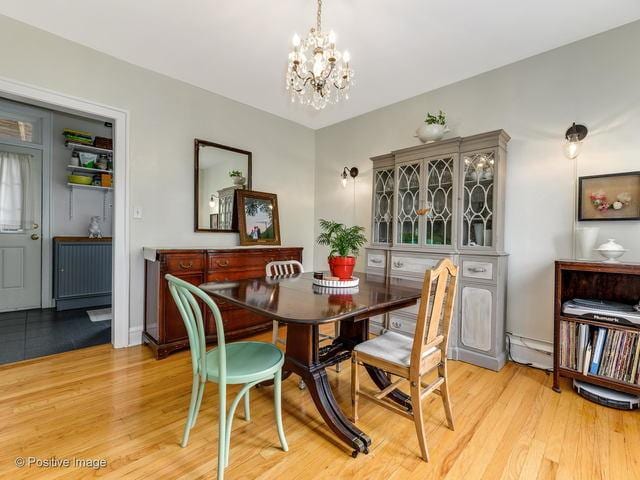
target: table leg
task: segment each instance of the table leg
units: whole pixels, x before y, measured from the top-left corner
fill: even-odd
[[[340,440],[352,448],[354,457],[361,452],[368,453],[368,448],[371,443],[371,439],[351,422],[342,411],[335,398],[331,389],[326,372],[326,366],[331,364],[331,359],[327,358],[320,359],[318,346],[319,334],[318,326],[309,325],[288,324],[287,336],[286,357],[284,369],[291,371],[301,376],[305,383],[317,409],[327,425]]]

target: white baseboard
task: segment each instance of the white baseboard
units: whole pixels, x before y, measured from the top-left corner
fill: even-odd
[[[142,335],[143,327],[141,326],[139,327],[134,327],[129,329],[129,341],[128,345],[133,346],[142,344]]]
[[[511,357],[516,361],[524,363],[529,363],[534,367],[544,369],[553,369],[553,346],[552,342],[546,342],[519,336],[512,334],[506,334],[509,338],[511,347]]]

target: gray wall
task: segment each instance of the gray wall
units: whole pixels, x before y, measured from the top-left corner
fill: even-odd
[[[553,259],[570,257],[572,253],[574,166],[562,153],[563,134],[573,121],[582,122],[591,129],[582,153],[577,161],[578,175],[640,170],[640,87],[640,56],[631,54],[629,46],[640,44],[640,21],[612,31],[530,58],[317,131],[316,140],[316,217],[333,218],[366,226],[370,225],[371,167],[369,157],[420,143],[412,136],[428,112],[443,110],[448,114],[451,136],[473,134],[503,128],[510,134],[506,205],[506,249],[509,253],[508,312],[508,329],[521,336],[548,341],[552,340]],[[600,222],[600,240],[614,237],[630,250],[624,260],[640,261],[640,222]],[[355,219],[352,213],[353,190],[340,187],[339,175],[344,165],[359,167],[361,173],[357,180]],[[324,249],[316,248],[316,268],[324,266],[326,254]]]
[[[144,268],[142,247],[146,245],[192,246],[237,245],[237,234],[193,233],[193,139],[197,137],[247,150],[253,152],[253,189],[278,193],[283,244],[304,247],[304,257],[307,268],[313,265],[314,186],[314,131],[294,123],[206,91],[135,66],[0,15],[0,76],[130,111],[130,205],[143,207],[144,218],[130,220],[131,286],[130,327],[136,331],[143,324]]]

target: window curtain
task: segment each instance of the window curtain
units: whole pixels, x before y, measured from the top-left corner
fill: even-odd
[[[33,195],[30,176],[32,155],[0,151],[0,231],[9,232],[28,230],[32,228],[33,222]]]

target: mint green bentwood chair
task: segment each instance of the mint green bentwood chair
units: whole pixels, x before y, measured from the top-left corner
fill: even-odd
[[[187,421],[185,425],[181,447],[187,447],[190,430],[195,425],[207,380],[218,383],[219,387],[219,437],[218,460],[218,479],[222,480],[225,468],[229,463],[229,450],[232,420],[240,399],[244,397],[245,420],[250,421],[249,390],[258,383],[270,380],[274,380],[274,401],[275,417],[279,439],[283,450],[288,452],[288,448],[283,429],[281,411],[281,379],[284,353],[271,343],[248,341],[225,344],[222,317],[217,306],[210,296],[195,286],[171,275],[165,275],[170,291],[184,322],[189,339],[193,371],[193,385]],[[202,313],[194,295],[204,302],[211,311],[215,320],[218,342],[218,346],[207,352]],[[226,384],[244,384],[231,404],[228,415],[226,409]]]

